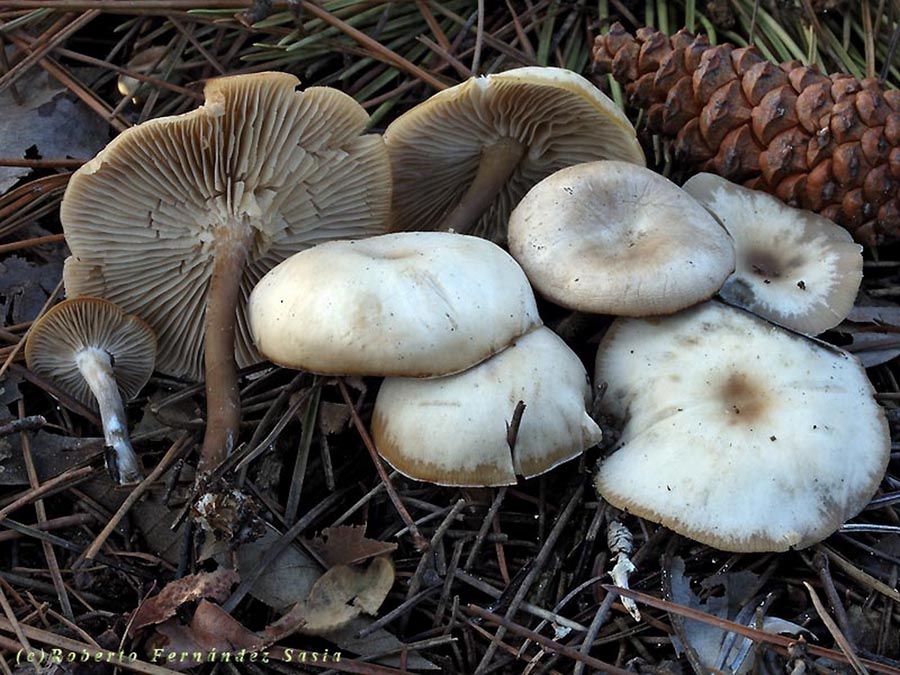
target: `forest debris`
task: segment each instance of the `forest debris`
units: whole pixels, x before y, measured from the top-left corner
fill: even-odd
[[[133,636],[138,630],[149,625],[160,623],[173,616],[182,605],[199,599],[210,598],[222,603],[228,597],[231,587],[239,581],[239,575],[231,569],[220,569],[210,573],[203,572],[183,577],[169,583],[156,595],[143,602],[134,613],[129,629],[129,634]]]
[[[154,634],[150,639],[147,646],[149,653],[154,654],[156,650],[160,650],[160,660],[165,662],[166,667],[180,671],[202,664],[190,658],[197,653],[212,661],[216,654],[237,652],[237,650],[246,650],[254,652],[264,646],[264,640],[246,628],[217,605],[204,599],[200,601],[191,619],[190,623],[186,625],[173,618],[157,626]]]
[[[374,614],[381,605],[394,582],[394,567],[388,557],[377,557],[364,570],[346,565],[338,565],[331,568],[316,581],[306,599],[298,603],[283,617],[265,629],[266,638],[273,642],[296,632],[311,635],[322,635],[340,628],[362,614]]]
[[[607,532],[607,541],[610,552],[616,561],[614,566],[610,573],[613,583],[617,586],[623,588],[629,588],[628,581],[630,575],[637,570],[629,558],[633,551],[633,537],[630,531],[619,521],[614,519],[609,522]],[[641,621],[641,614],[634,600],[621,595],[621,602],[635,621]]]
[[[397,549],[397,544],[370,539],[365,537],[366,525],[343,525],[325,529],[318,536],[304,540],[310,550],[328,567],[358,564],[370,558],[390,553]]]
[[[61,474],[70,469],[87,463],[103,451],[103,438],[77,438],[57,435],[41,430],[31,437],[31,452],[39,480],[43,482]],[[28,478],[21,448],[21,440],[18,433],[0,438],[0,486],[29,485]]]
[[[717,617],[773,633],[809,633],[801,626],[779,618],[765,616],[766,602],[756,595],[761,584],[759,576],[749,571],[728,572],[714,575],[703,580],[700,585],[707,591],[718,588],[722,590],[721,595],[709,595],[703,601],[691,588],[691,578],[684,574],[685,568],[683,559],[675,557],[665,571],[667,575],[667,599],[674,603]],[[702,675],[711,672],[732,672],[737,674],[750,672],[754,662],[754,653],[757,645],[750,640],[711,625],[670,613],[670,617],[677,634],[674,644],[679,653],[685,651],[695,671]]]
[[[25,99],[21,105],[17,104],[9,90],[0,91],[0,157],[23,159],[29,151],[35,151],[41,158],[54,159],[69,157],[90,158],[108,142],[108,126],[102,119],[80,102],[72,100],[63,87],[51,81],[45,72],[41,71],[30,77],[28,86],[20,90]],[[10,188],[19,178],[28,174],[31,169],[20,167],[0,167],[0,195]]]

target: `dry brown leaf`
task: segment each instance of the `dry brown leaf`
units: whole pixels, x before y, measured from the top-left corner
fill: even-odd
[[[217,605],[202,599],[193,615],[190,624],[184,625],[176,619],[170,619],[157,626],[154,634],[148,641],[148,650],[164,666],[181,671],[201,664],[183,656],[196,654],[207,655],[244,649],[253,652],[265,646],[264,640],[246,628]]]
[[[386,542],[365,538],[365,525],[344,525],[330,528],[325,528],[317,537],[304,540],[310,550],[320,558],[328,568],[341,565],[358,564],[368,559],[393,552],[397,547],[396,543]]]
[[[129,635],[134,635],[139,629],[149,625],[160,623],[173,616],[181,605],[199,599],[210,598],[222,603],[227,598],[233,585],[239,582],[240,577],[234,570],[220,569],[210,573],[200,573],[183,577],[168,584],[156,595],[143,602],[135,612],[129,630]]]
[[[333,435],[341,432],[346,428],[351,417],[350,407],[343,403],[338,403],[323,401],[319,405],[319,427],[322,432],[327,435]]]
[[[394,581],[394,566],[388,557],[374,558],[366,570],[341,564],[333,567],[320,577],[311,590],[307,599],[298,603],[283,617],[265,629],[264,634],[268,642],[274,642],[296,632],[311,635],[321,635],[340,628],[362,614],[374,614],[382,604]]]

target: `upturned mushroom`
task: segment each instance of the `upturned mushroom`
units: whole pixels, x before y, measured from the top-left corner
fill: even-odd
[[[140,463],[130,441],[123,401],[134,398],[146,383],[153,371],[157,346],[156,338],[150,326],[137,316],[127,314],[111,302],[95,298],[76,298],[61,302],[50,310],[32,326],[25,348],[26,363],[31,370],[49,380],[82,403],[100,412],[106,444],[112,450],[116,466],[110,466],[110,473],[122,484],[136,483],[142,477]]]
[[[506,238],[506,225],[510,211],[530,187],[553,172],[570,165],[601,159],[617,159],[642,165],[646,162],[632,125],[615,104],[586,79],[564,68],[526,67],[475,78],[438,93],[392,122],[385,131],[385,141],[390,152],[395,189],[391,218],[391,230],[425,230],[438,229],[475,234],[502,243]]]
[[[554,173],[534,186],[514,209],[509,222],[509,250],[522,266],[537,292],[559,305],[584,312],[625,316],[667,315],[713,296],[734,268],[734,247],[725,229],[692,197],[665,177],[638,165],[616,161],[598,161],[573,166]]]
[[[278,365],[324,374],[423,377],[445,375],[465,370],[507,347],[514,339],[541,324],[533,293],[521,268],[504,250],[490,242],[476,237],[442,232],[411,232],[382,235],[354,241],[332,241],[296,254],[270,271],[251,292],[248,313],[258,351]]]
[[[369,116],[352,98],[334,89],[316,87],[297,92],[298,79],[285,73],[263,73],[214,79],[205,85],[206,102],[197,111],[149,121],[120,134],[98,156],[74,173],[63,200],[61,218],[71,253],[64,271],[67,294],[102,296],[145,318],[159,334],[161,371],[171,375],[206,379],[207,423],[200,461],[201,471],[210,471],[230,452],[236,441],[240,412],[236,368],[259,361],[250,339],[244,306],[251,289],[267,270],[296,251],[330,239],[367,236],[383,230],[390,203],[390,164],[380,136],[362,135]]]
[[[885,472],[890,454],[890,438],[885,414],[875,400],[873,388],[858,360],[841,350],[779,328],[739,309],[714,301],[659,319],[618,319],[603,338],[597,356],[595,381],[608,384],[601,411],[623,426],[617,449],[600,464],[595,483],[601,495],[614,505],[704,543],[729,551],[778,551],[805,547],[823,539],[863,508],[875,492]]]
[[[736,251],[736,268],[718,293],[725,301],[748,310],[775,323],[809,335],[815,335],[835,326],[846,318],[852,308],[862,280],[863,270],[862,246],[854,242],[849,232],[829,219],[810,211],[789,207],[772,195],[740,186],[713,174],[699,173],[687,181],[683,188],[715,215],[732,237]]]
[[[518,339],[508,348],[462,373],[432,379],[386,378],[380,388],[373,413],[372,434],[378,453],[399,472],[413,479],[454,486],[492,486],[516,484],[517,476],[533,477],[577,456],[600,440],[603,432],[585,410],[591,400],[591,388],[581,360],[547,327],[538,327]],[[513,439],[509,434],[520,401],[524,406]]]

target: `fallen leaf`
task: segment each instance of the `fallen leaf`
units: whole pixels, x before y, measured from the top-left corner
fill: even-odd
[[[253,584],[250,590],[251,595],[278,612],[282,612],[294,604],[306,598],[322,573],[322,569],[316,561],[291,544],[272,561],[271,551],[281,536],[273,526],[266,524],[263,536],[255,541],[240,546],[235,553],[238,571],[242,578],[248,578],[262,562],[268,563],[264,571]],[[221,563],[226,561],[220,551],[216,558]]]
[[[318,421],[320,430],[326,435],[334,435],[344,430],[347,426],[351,417],[350,407],[343,403],[337,403],[326,401],[321,401],[319,408],[319,414]]]
[[[103,452],[103,438],[76,438],[57,435],[40,430],[31,436],[30,448],[39,480],[43,482],[61,474],[67,470],[88,463]],[[22,453],[20,434],[11,434],[0,439],[0,486],[27,485],[29,481]]]
[[[692,608],[711,615],[746,625],[754,625],[761,598],[757,596],[760,586],[760,576],[748,571],[729,572],[715,575],[701,582],[701,587],[707,591],[718,590],[718,594],[708,596],[702,601],[691,588],[691,578],[684,575],[684,560],[675,556],[667,570],[667,599],[681,606]],[[702,675],[712,672],[728,672],[737,675],[751,672],[756,646],[752,641],[708,624],[670,613],[670,617],[677,636],[674,644],[678,652],[687,651],[695,671]],[[776,617],[763,617],[762,625],[754,626],[762,630],[777,633],[793,630],[797,632],[806,630],[800,626]]]
[[[264,634],[270,643],[297,632],[310,635],[321,635],[339,629],[362,614],[374,615],[385,599],[394,581],[394,568],[388,557],[380,557],[372,560],[366,569],[344,565],[339,565],[331,568],[317,580],[306,599],[298,603],[285,615],[265,629]]]
[[[325,528],[318,536],[304,540],[310,550],[319,557],[327,567],[357,564],[374,557],[390,553],[397,549],[397,543],[386,542],[365,538],[365,525],[343,525],[330,528]]]
[[[438,666],[423,657],[416,651],[410,651],[402,641],[385,629],[378,629],[362,637],[357,636],[372,623],[369,617],[358,617],[342,628],[324,634],[321,636],[339,646],[342,650],[354,653],[363,657],[372,658],[379,664],[396,668],[404,667],[413,672],[423,670],[433,671],[440,670]]]
[[[232,587],[241,579],[235,571],[223,568],[210,573],[203,572],[183,577],[169,583],[156,595],[142,602],[133,615],[128,634],[132,637],[137,631],[146,626],[160,623],[173,616],[182,605],[200,599],[210,598],[222,603],[226,600]]]
[[[37,265],[17,256],[12,255],[0,262],[0,323],[8,326],[32,320],[36,317],[61,278],[62,272],[62,263],[58,261]]]
[[[153,654],[155,649],[161,650],[157,659],[160,664],[174,670],[180,671],[201,665],[213,654],[230,653],[235,661],[236,650],[245,650],[254,652],[264,646],[264,641],[233,618],[219,606],[206,600],[201,600],[194,613],[189,624],[185,625],[177,619],[170,619],[156,626],[155,631],[147,643],[148,652]]]
[[[22,397],[19,388],[23,378],[20,374],[14,374],[8,371],[0,382],[0,405],[9,405],[17,401]]]
[[[70,157],[90,159],[108,142],[108,125],[102,118],[69,94],[68,90],[50,79],[46,72],[34,69],[26,87],[19,88],[20,95],[24,98],[23,104],[18,104],[8,88],[0,93],[0,157],[24,158],[30,149],[34,149],[39,157],[51,159]],[[28,174],[31,169],[20,167],[0,167],[0,195],[14,185],[19,178]]]

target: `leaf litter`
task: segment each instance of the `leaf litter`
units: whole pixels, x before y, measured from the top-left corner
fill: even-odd
[[[317,638],[289,635],[283,641],[299,645],[328,644],[400,669],[458,672],[676,672],[693,662],[674,653],[673,642],[700,655],[695,663],[747,667],[752,649],[744,639],[705,630],[644,605],[637,624],[593,582],[614,564],[596,529],[608,507],[587,489],[574,510],[561,511],[561,504],[584,484],[597,453],[539,479],[486,494],[424,485],[389,476],[430,545],[418,551],[393,511],[354,430],[349,429],[350,406],[323,400],[335,393],[331,382],[324,385],[314,438],[325,451],[309,458],[297,512],[284,517],[283,505],[303,420],[294,419],[249,470],[228,475],[234,488],[256,499],[265,529],[260,539],[242,538],[227,523],[204,538],[186,526],[194,457],[153,484],[104,545],[106,562],[78,571],[78,554],[128,496],[95,479],[45,496],[52,517],[85,509],[96,522],[54,531],[42,541],[36,528],[3,545],[0,584],[18,624],[0,625],[4,645],[40,625],[63,640],[76,626],[101,645],[134,647],[144,659],[154,644],[185,650],[253,648],[265,642],[259,632],[295,618],[317,598],[334,598],[342,613],[360,612],[344,627]],[[859,60],[864,11],[875,12],[874,2],[809,21],[799,3],[731,3],[733,25],[726,29],[700,13],[713,3],[585,3],[486,3],[483,17],[475,0],[403,3],[301,2],[267,14],[250,29],[233,15],[196,2],[189,12],[149,0],[142,15],[103,15],[122,29],[97,40],[96,26],[57,43],[53,32],[88,15],[75,4],[65,16],[53,10],[11,10],[1,18],[11,37],[46,38],[51,60],[73,69],[81,51],[126,69],[136,54],[162,46],[176,56],[163,67],[138,71],[155,79],[142,87],[137,101],[125,100],[114,89],[119,72],[109,68],[88,87],[73,79],[66,90],[46,79],[43,66],[33,67],[0,94],[29,98],[29,84],[47,82],[43,104],[22,106],[22,120],[59,120],[78,95],[95,103],[87,126],[68,116],[75,137],[92,127],[105,144],[110,123],[177,113],[195,106],[200,82],[220,72],[272,68],[299,73],[306,85],[337,85],[364,103],[377,129],[434,90],[397,56],[445,86],[476,73],[538,63],[568,67],[588,74],[591,36],[616,18],[677,28],[684,21],[698,23],[730,40],[756,30],[756,40],[774,55],[791,46],[833,65],[836,54]],[[816,578],[799,554],[729,556],[695,545],[675,572],[678,604],[772,629],[808,626],[825,641],[800,582]],[[1,382],[6,417],[42,413],[49,422],[43,430],[0,438],[0,476],[5,504],[31,495],[28,461],[34,460],[41,484],[94,457],[97,429],[78,415],[65,410],[37,384],[18,381],[10,369]],[[900,323],[890,299],[900,293],[896,250],[876,251],[881,278],[867,278],[868,302],[835,332],[865,361],[897,427],[896,329]],[[59,267],[29,249],[1,258],[0,291],[7,345],[23,334],[59,278]],[[165,582],[228,571],[247,581],[263,563],[267,570],[253,579],[249,595],[233,605],[223,595],[191,598],[161,623],[146,625],[131,642],[124,634],[125,618]],[[896,670],[897,607],[841,569],[834,573],[852,625],[867,633],[857,646],[880,660],[871,672]],[[139,450],[150,468],[182,430],[200,427],[196,394],[179,399],[156,416],[145,400],[133,405],[133,420],[146,413]],[[676,539],[663,529],[623,513],[620,518],[634,534],[630,586],[660,594],[660,557]],[[875,533],[836,536],[845,560],[896,587],[896,553]],[[16,210],[58,233],[54,210],[28,193],[42,179],[64,182],[66,175],[35,171],[31,184],[22,180],[31,169],[16,169]],[[359,580],[380,586],[370,569],[392,547],[397,574],[374,625]],[[94,152],[0,133],[11,145],[0,157],[88,157]],[[249,438],[274,398],[253,388],[256,375],[243,380],[249,410],[241,438]],[[873,23],[871,58],[887,60],[898,19],[892,13]],[[158,401],[189,390],[188,384],[159,377],[145,394]],[[277,556],[271,553],[292,525],[333,499]],[[863,519],[886,527],[897,521],[891,505],[868,511]],[[75,614],[69,624],[52,615],[70,595]],[[366,421],[374,397],[362,389],[355,410]],[[269,369],[267,386],[275,393],[292,378]],[[346,580],[333,586],[323,580],[339,565],[369,564],[333,575]],[[54,564],[62,568],[66,584],[51,585]],[[28,55],[23,48],[6,48],[13,64]],[[375,41],[362,47],[350,27]],[[444,519],[459,499],[463,505],[446,524]],[[778,573],[759,575],[761,567],[772,564]],[[369,665],[361,658],[352,666],[362,673]],[[893,471],[884,489],[897,491]],[[574,626],[555,635],[553,625]],[[104,605],[84,608],[79,599]]]

